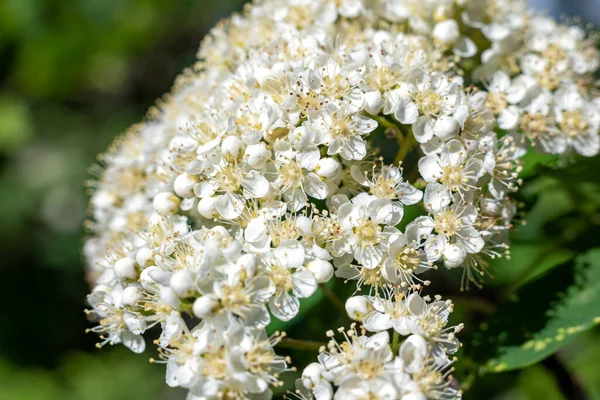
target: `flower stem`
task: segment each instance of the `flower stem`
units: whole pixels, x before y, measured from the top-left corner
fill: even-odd
[[[318,351],[321,347],[325,346],[325,343],[315,341],[307,340],[303,340],[287,338],[283,338],[278,344],[279,347],[292,349],[299,350],[313,350]]]
[[[403,136],[402,129],[401,131],[400,127],[393,122],[387,119],[385,116],[375,115],[368,114],[368,116],[378,122],[378,124],[393,132],[394,136],[398,137],[399,138]]]
[[[399,150],[395,158],[394,163],[395,165],[399,165],[406,157],[411,150],[418,144],[414,138],[409,127],[409,131],[404,135],[398,136],[399,146]]]
[[[321,289],[322,289],[324,294],[331,303],[340,311],[345,315],[346,313],[345,306],[343,302],[339,298],[331,289],[324,284],[320,284]]]
[[[393,338],[391,346],[392,354],[396,355],[400,347],[400,336],[398,332],[394,330],[393,334]]]

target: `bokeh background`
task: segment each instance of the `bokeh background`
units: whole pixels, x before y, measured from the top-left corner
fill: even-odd
[[[164,367],[148,364],[151,350],[139,357],[119,347],[96,350],[96,336],[83,333],[90,325],[83,312],[87,288],[81,255],[87,197],[83,184],[96,157],[127,126],[139,120],[158,97],[168,90],[178,72],[193,62],[199,41],[216,21],[241,8],[243,0],[61,0],[0,0],[0,400],[67,400],[184,399],[184,392],[164,387]],[[536,159],[526,174],[530,187],[521,200],[534,223],[514,234],[513,263],[500,262],[494,265],[494,279],[489,289],[473,293],[492,305],[512,282],[551,255],[548,265],[599,244],[600,231],[598,162],[591,161],[562,175],[547,173],[545,165],[554,160]],[[550,360],[515,373],[498,374],[475,379],[466,398],[531,399],[561,400],[581,396],[600,399],[600,333],[597,329],[582,334]],[[600,0],[535,0],[532,5],[555,15],[583,15],[587,22],[600,23]]]

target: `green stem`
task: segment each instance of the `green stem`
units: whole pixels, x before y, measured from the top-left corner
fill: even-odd
[[[321,289],[322,289],[324,294],[329,301],[340,311],[345,315],[346,315],[345,305],[344,304],[334,292],[325,284],[320,284]]]
[[[404,126],[393,121],[384,116],[367,114],[370,118],[376,120],[378,124],[393,132],[399,144],[399,151],[395,158],[394,163],[395,165],[399,165],[406,157],[411,150],[418,144],[414,138],[411,126]]]
[[[321,347],[325,346],[325,343],[315,341],[307,340],[303,340],[287,338],[283,338],[278,344],[279,347],[292,349],[297,350],[311,350],[318,351]]]
[[[393,338],[391,346],[392,354],[397,354],[398,350],[399,352],[400,344],[400,336],[398,332],[394,330],[393,334]]]
[[[404,135],[398,136],[399,146],[399,150],[395,158],[394,163],[395,165],[399,165],[404,160],[411,150],[413,150],[418,143],[415,141],[414,137],[410,128],[409,127],[409,131]]]
[[[386,130],[390,130],[394,132],[394,135],[398,137],[402,136],[402,130],[396,124],[389,120],[384,116],[374,115],[368,114],[368,117],[378,122],[378,124],[386,128]]]

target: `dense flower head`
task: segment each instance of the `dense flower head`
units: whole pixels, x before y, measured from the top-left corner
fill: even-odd
[[[332,278],[354,282],[363,295],[350,297],[345,304],[349,316],[363,325],[346,330],[343,344],[333,340],[303,373],[292,396],[307,399],[450,399],[462,396],[450,372],[462,325],[446,327],[453,302],[424,294],[436,268],[463,269],[464,280],[479,285],[488,259],[504,255],[515,206],[510,196],[520,186],[521,159],[529,146],[550,154],[593,156],[599,152],[600,102],[593,77],[600,59],[592,39],[584,30],[529,13],[522,0],[262,0],[247,6],[245,12],[217,25],[199,48],[198,62],[178,78],[172,92],[148,113],[146,122],[134,126],[99,159],[104,171],[95,183],[85,253],[94,287],[88,300],[103,344],[122,343],[137,353],[146,349],[142,334],[153,326],[161,326],[158,361],[167,364],[167,384],[189,388],[189,400],[271,398],[270,386],[280,385],[279,374],[291,370],[290,360],[277,355],[273,348],[285,335],[264,333],[272,318],[288,322],[300,312],[300,302]]]

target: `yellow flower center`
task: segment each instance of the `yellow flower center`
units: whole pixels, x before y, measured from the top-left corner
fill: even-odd
[[[418,93],[415,98],[416,104],[423,114],[432,115],[439,113],[441,106],[442,96],[436,92],[430,90]]]
[[[294,162],[290,162],[290,163],[282,165],[280,168],[280,177],[288,186],[293,187],[297,187],[301,185],[303,175],[302,168],[298,163]]]
[[[406,247],[395,256],[396,266],[401,270],[407,272],[411,272],[417,269],[419,265],[420,261],[419,255],[418,251],[410,247]]]
[[[202,375],[209,376],[218,379],[224,379],[228,374],[228,368],[227,366],[224,347],[222,347],[216,352],[203,353],[203,362]]]
[[[395,187],[396,183],[394,180],[387,178],[387,180],[384,176],[380,175],[375,178],[375,179],[370,189],[370,193],[375,196],[379,198],[388,199],[396,199],[396,192]]]
[[[561,130],[565,133],[570,137],[575,137],[581,134],[586,132],[588,128],[588,124],[581,110],[575,110],[571,111],[566,111],[562,113],[562,120],[560,124]]]
[[[452,210],[447,210],[435,216],[435,225],[434,230],[439,234],[444,234],[448,236],[453,236],[461,228],[462,224],[461,220],[455,214]]]
[[[443,185],[444,184],[447,188],[455,191],[468,181],[468,178],[465,176],[463,166],[461,165],[448,165],[444,167],[440,181]]]
[[[242,175],[238,168],[231,164],[224,168],[220,169],[217,173],[215,177],[217,183],[220,189],[227,192],[233,192],[237,191],[240,187],[242,179]]]
[[[377,244],[381,241],[380,234],[382,230],[378,224],[371,220],[366,220],[356,227],[355,227],[354,231],[359,241],[361,247],[369,244],[373,245]]]
[[[288,293],[293,287],[292,274],[292,270],[289,268],[277,265],[273,265],[271,269],[270,277],[272,282],[276,287],[276,295],[280,295],[284,293]]]

